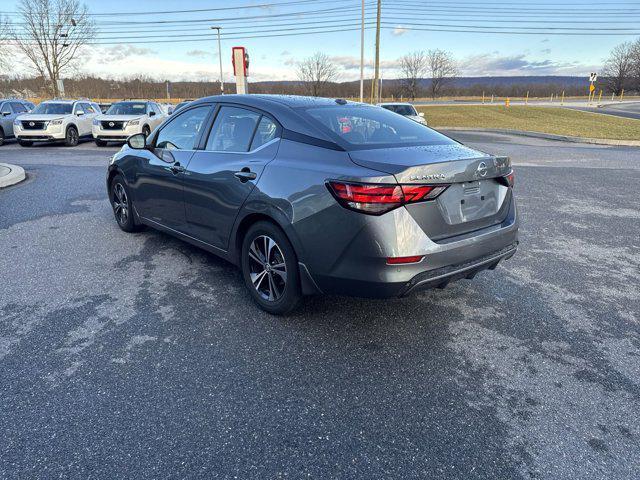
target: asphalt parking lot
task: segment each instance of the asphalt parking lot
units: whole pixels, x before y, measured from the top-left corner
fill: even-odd
[[[132,235],[121,232],[114,222],[103,184],[108,155],[116,150],[83,144],[75,148],[38,146],[27,150],[11,143],[0,148],[0,161],[24,166],[28,181],[0,191],[0,478],[543,478],[638,479],[640,449],[640,148],[572,144],[491,134],[455,133],[457,139],[491,153],[511,155],[516,167],[516,192],[522,218],[520,250],[513,259],[470,280],[402,299],[379,301],[337,297],[310,298],[296,314],[286,319],[268,316],[253,305],[236,270],[224,261],[170,237],[150,230]]]

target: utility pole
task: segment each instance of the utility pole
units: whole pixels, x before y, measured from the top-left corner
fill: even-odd
[[[380,48],[380,39],[381,17],[381,4],[382,0],[377,0],[377,11],[376,32],[375,55],[375,69],[374,74],[373,89],[371,97],[371,104],[378,98],[379,82],[379,66],[380,58],[379,60]]]
[[[224,87],[223,72],[222,61],[221,46],[220,33],[221,27],[217,26],[211,26],[213,27],[209,27],[213,30],[217,30],[218,49],[219,53],[219,57],[220,79],[220,87],[221,95],[224,95]]]
[[[361,48],[360,71],[360,102],[362,103],[364,100],[364,47],[365,25],[365,0],[362,0],[361,12],[362,16],[361,21]]]

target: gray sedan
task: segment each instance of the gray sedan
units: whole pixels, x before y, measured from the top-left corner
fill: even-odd
[[[260,308],[275,314],[289,313],[306,294],[330,293],[374,297],[403,296],[422,288],[443,287],[453,280],[470,278],[483,269],[494,269],[498,263],[516,253],[518,223],[513,192],[513,173],[510,160],[470,149],[433,130],[385,109],[341,100],[287,96],[231,95],[202,98],[182,108],[149,137],[134,135],[108,166],[107,189],[118,226],[128,233],[148,225],[206,249],[240,266],[249,292]]]

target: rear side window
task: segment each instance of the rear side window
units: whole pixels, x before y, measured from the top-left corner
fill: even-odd
[[[195,148],[195,143],[210,110],[211,106],[200,106],[186,111],[172,118],[159,132],[156,142],[156,148],[161,148],[175,150],[191,150]]]
[[[413,107],[409,105],[383,105],[383,108],[398,114],[405,116],[415,116],[418,114]]]
[[[248,152],[256,127],[261,115],[255,112],[241,108],[236,107],[222,106],[219,111],[207,142],[206,149],[210,151],[233,152]]]
[[[260,121],[251,145],[250,150],[254,150],[267,143],[275,138],[277,133],[277,126],[272,120],[265,116],[263,116]]]
[[[348,105],[344,106],[317,107],[307,108],[306,112],[312,121],[339,144],[345,144],[352,149],[381,148],[444,144],[451,144],[456,143],[447,137],[425,126],[383,108],[363,105]]]
[[[5,114],[3,113],[11,114],[13,113],[9,103],[7,102],[2,104],[1,103],[0,112],[1,113]]]

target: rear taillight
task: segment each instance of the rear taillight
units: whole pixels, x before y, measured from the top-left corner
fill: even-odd
[[[505,186],[509,187],[513,187],[514,186],[515,178],[514,171],[511,171],[509,174],[502,177],[497,178],[498,181]]]
[[[386,261],[387,265],[399,265],[415,263],[419,263],[424,257],[422,254],[417,256],[394,257],[388,257]]]
[[[327,186],[339,203],[346,208],[373,215],[380,215],[403,205],[422,201],[433,200],[446,189],[449,185],[396,185],[376,184],[350,183],[335,181],[330,181]]]

